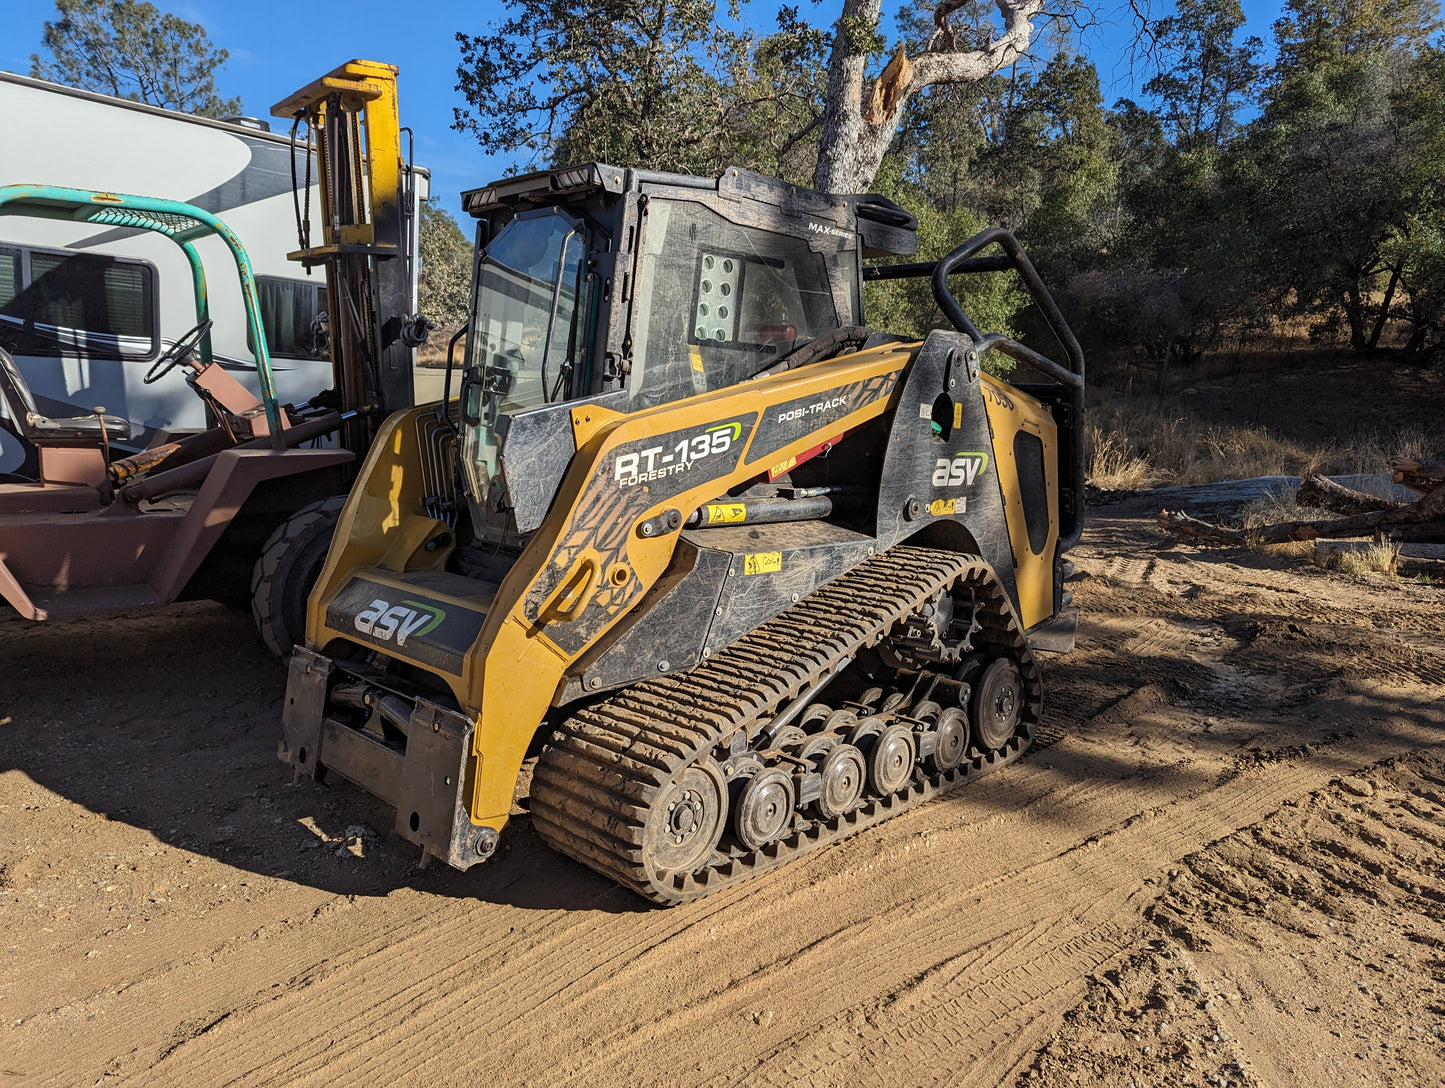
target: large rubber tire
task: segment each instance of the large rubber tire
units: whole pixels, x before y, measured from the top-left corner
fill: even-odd
[[[305,638],[307,599],[324,563],[346,496],[335,496],[302,508],[279,526],[267,540],[253,570],[251,585],[252,614],[262,639],[272,652],[283,658]]]

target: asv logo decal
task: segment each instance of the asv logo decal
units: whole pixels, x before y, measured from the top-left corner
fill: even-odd
[[[410,600],[394,606],[383,600],[374,599],[368,608],[359,613],[354,620],[355,629],[380,641],[388,641],[395,635],[397,648],[403,648],[411,634],[425,635],[438,627],[445,618],[445,611],[432,605]]]
[[[938,459],[932,479],[933,487],[960,486],[970,486],[987,470],[988,458],[987,453],[963,452],[955,456],[952,460]]]

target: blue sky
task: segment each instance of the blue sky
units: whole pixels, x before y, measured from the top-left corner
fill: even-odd
[[[484,156],[472,137],[452,130],[453,108],[463,103],[454,88],[458,53],[455,32],[480,33],[503,16],[500,0],[466,3],[459,0],[435,0],[416,10],[389,0],[314,0],[311,4],[262,0],[241,3],[201,0],[170,4],[154,0],[157,6],[205,26],[213,42],[231,51],[230,61],[217,80],[222,94],[242,96],[248,114],[266,117],[272,103],[354,56],[398,64],[402,121],[416,132],[416,161],[432,170],[433,191],[453,214],[460,215],[459,191],[485,183],[508,170],[510,160]],[[1131,70],[1128,53],[1134,31],[1125,6],[1104,8],[1098,26],[1088,31],[1080,45],[1099,67],[1106,105],[1123,96],[1137,96],[1137,84],[1148,76]],[[6,35],[0,41],[0,70],[29,74],[30,54],[39,51],[43,23],[55,15],[53,0],[7,0]],[[1278,0],[1244,0],[1249,32],[1269,41],[1269,27],[1279,10]],[[831,17],[835,3],[801,3],[801,14],[819,24]],[[776,3],[756,2],[754,16],[763,32],[771,28]],[[885,0],[885,11],[891,13],[899,4]]]

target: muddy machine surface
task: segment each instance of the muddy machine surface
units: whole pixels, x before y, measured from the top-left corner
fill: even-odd
[[[292,657],[280,756],[306,776],[343,775],[397,808],[396,831],[459,869],[487,859],[513,812],[520,772],[535,757],[526,810],[547,843],[659,903],[688,901],[762,873],[1019,757],[1043,713],[1037,651],[1070,649],[1077,618],[1063,584],[1082,521],[1082,356],[1062,317],[1010,234],[987,230],[936,264],[865,267],[864,259],[913,253],[914,218],[880,196],[827,197],[736,169],[710,180],[593,165],[506,180],[463,196],[479,223],[477,271],[459,400],[398,413],[385,424],[349,497],[308,609],[307,642]],[[1065,352],[1066,366],[974,326],[948,289],[951,274],[1011,269],[1020,275]],[[927,274],[953,329],[908,342],[863,323],[863,278]],[[981,372],[986,352],[1007,353],[1041,380],[1011,385]]]
[[[192,272],[196,325],[157,358],[144,382],[184,382],[204,404],[211,425],[204,430],[162,433],[140,452],[111,448],[130,437],[130,424],[97,407],[91,415],[59,419],[45,417],[11,356],[0,349],[0,385],[9,421],[28,453],[21,473],[0,479],[0,593],[23,618],[42,620],[205,597],[251,601],[264,640],[282,654],[303,634],[306,594],[321,564],[343,497],[355,477],[356,462],[391,411],[412,404],[412,351],[427,329],[414,310],[413,252],[410,245],[411,169],[400,157],[394,67],[353,60],[276,107],[314,137],[320,185],[320,245],[308,245],[311,178],[298,179],[297,209],[304,247],[292,259],[323,268],[335,318],[328,332],[334,387],[300,405],[278,403],[253,270],[244,247],[223,221],[194,205],[146,197],[32,185],[0,187],[0,214],[64,220],[161,234],[179,245]],[[220,238],[238,279],[259,398],[238,382],[212,350],[211,290],[202,256],[209,238]],[[308,176],[312,160],[304,143],[295,145]],[[92,285],[97,300],[110,299],[105,282]]]

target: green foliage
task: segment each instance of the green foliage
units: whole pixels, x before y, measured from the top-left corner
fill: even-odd
[[[726,143],[730,77],[740,67],[747,40],[717,24],[715,3],[702,0],[506,0],[508,18],[486,35],[457,34],[462,56],[456,75],[468,106],[454,110],[454,128],[474,135],[487,152],[517,154],[559,164],[596,161],[655,169],[705,173],[718,170]]]
[[[824,33],[798,17],[797,8],[784,7],[777,13],[778,31],[753,43],[748,62],[735,66],[732,85],[726,92],[726,110],[717,166],[738,165],[800,184],[810,184],[819,149],[814,126],[825,96],[827,42]]]
[[[1172,132],[1174,145],[1185,153],[1207,145],[1220,147],[1237,133],[1236,113],[1252,100],[1261,69],[1255,58],[1264,45],[1258,37],[1251,36],[1241,45],[1235,45],[1235,36],[1246,21],[1238,0],[1177,0],[1176,14],[1154,22],[1152,35],[1169,60],[1169,68],[1160,70],[1144,87],[1144,93],[1161,100],[1163,124]]]
[[[872,185],[919,216],[919,260],[939,257],[985,226],[1000,224],[1017,233],[1091,351],[1126,352],[1168,367],[1190,364],[1225,340],[1304,325],[1325,336],[1343,331],[1361,353],[1397,344],[1415,355],[1445,354],[1445,74],[1437,0],[1288,0],[1274,31],[1280,59],[1264,70],[1259,38],[1247,35],[1239,0],[1175,0],[1174,9],[1150,27],[1158,48],[1141,99],[1104,108],[1098,74],[1060,22],[1043,38],[1043,60],[1026,61],[975,82],[930,85],[908,97],[896,138]],[[865,3],[843,7],[848,16],[820,30],[784,6],[773,35],[743,35],[719,28],[713,0],[579,0],[506,0],[507,21],[480,38],[461,35],[467,111],[458,111],[458,127],[475,133],[488,150],[520,150],[556,164],[591,159],[708,174],[734,164],[802,183],[815,176],[830,49],[841,39],[875,72],[899,45],[914,59],[944,32],[954,50],[981,49],[997,32],[993,5],[950,4],[940,27],[936,0],[912,0],[897,14],[893,41]],[[870,323],[908,336],[944,324],[926,281],[885,281],[864,289]],[[1013,276],[959,278],[964,308],[988,331],[1029,331],[1037,321]]]
[[[471,277],[471,244],[452,216],[433,199],[422,204],[419,238],[420,269],[418,287],[420,311],[440,328],[460,326],[467,320]]]
[[[875,182],[875,190],[918,214],[919,252],[913,260],[927,261],[941,258],[989,225],[976,214],[962,207],[951,211],[939,209],[917,188],[904,180],[898,160],[886,159]],[[951,328],[934,299],[928,278],[869,282],[865,287],[865,315],[870,326],[900,335],[921,338],[934,328]],[[950,285],[969,317],[982,332],[1017,335],[1016,320],[1029,299],[1013,273],[985,273],[954,277]],[[1004,377],[1014,369],[1014,360],[992,351],[983,360],[984,370]]]
[[[1414,51],[1440,31],[1438,0],[1286,0],[1282,17],[1274,25],[1274,34],[1279,52],[1277,75],[1282,82],[1345,57],[1384,56]]]
[[[838,31],[843,37],[850,52],[863,56],[872,56],[883,53],[887,47],[887,42],[880,29],[880,19],[877,13],[856,12],[840,16],[837,22]]]
[[[31,54],[32,77],[202,116],[221,117],[242,112],[240,98],[222,99],[216,89],[214,75],[228,60],[228,51],[213,47],[203,27],[170,13],[161,13],[152,3],[129,0],[56,0],[57,21],[44,23],[42,42],[50,56]]]

